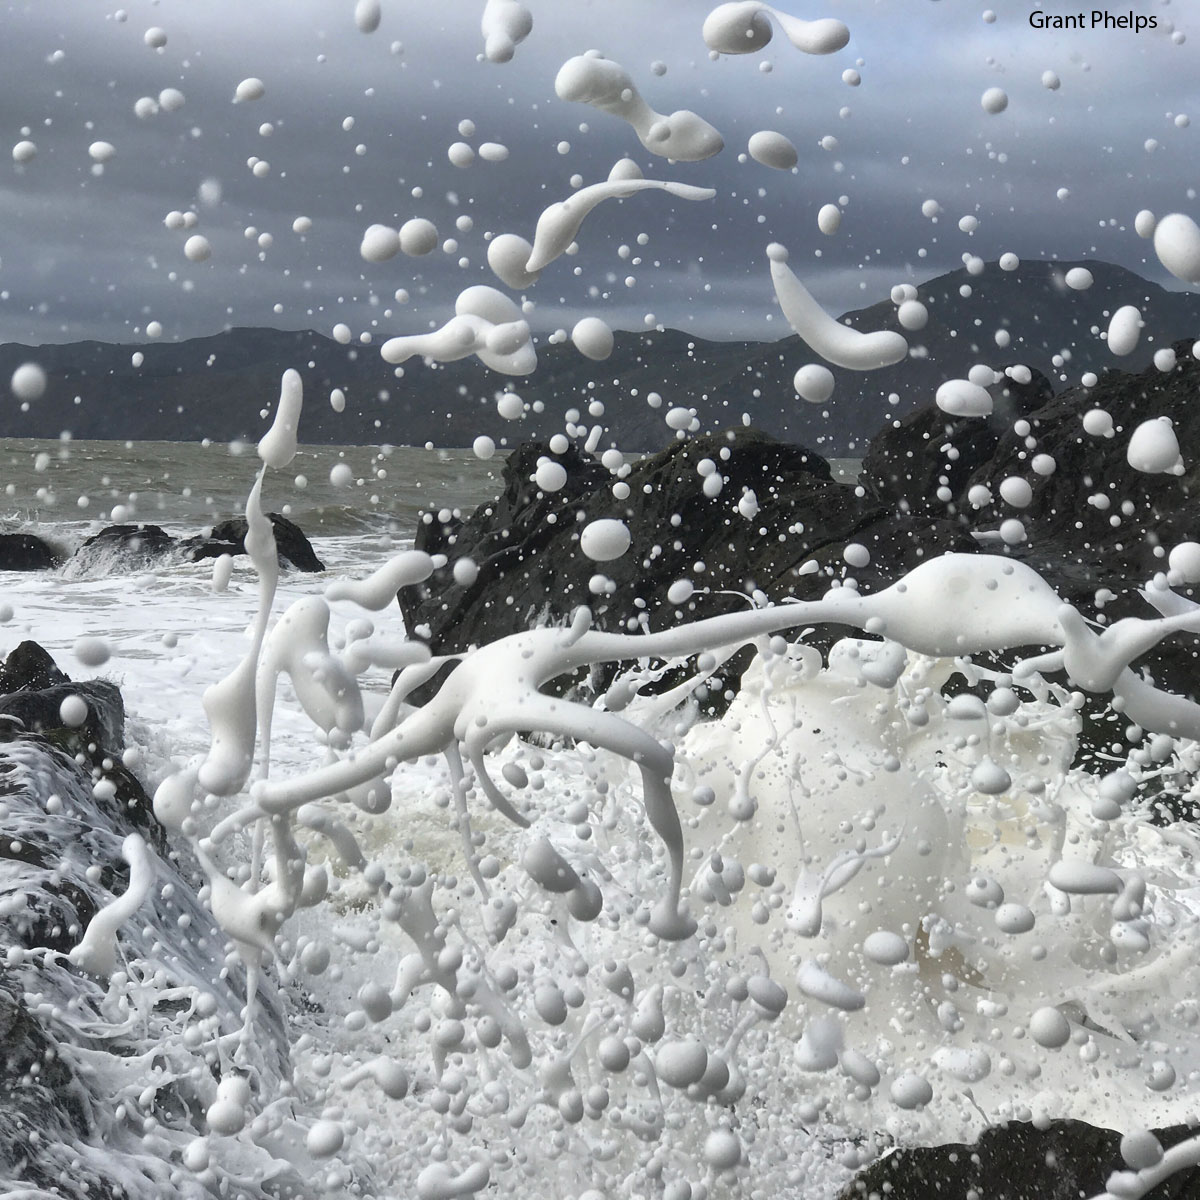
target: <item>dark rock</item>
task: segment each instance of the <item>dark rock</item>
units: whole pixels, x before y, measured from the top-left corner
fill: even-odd
[[[24,689],[0,697],[0,714],[19,720],[27,731],[50,734],[60,732],[63,738],[94,746],[99,750],[119,754],[124,747],[124,706],[118,686],[106,680],[92,680],[75,683],[68,682],[38,689]],[[61,713],[63,703],[70,697],[81,697],[87,705],[87,713],[82,723],[68,726]]]
[[[946,501],[937,500],[939,489],[947,488],[953,504],[964,508],[964,497],[971,475],[993,458],[1001,439],[1012,431],[1013,423],[1045,405],[1054,396],[1049,380],[1039,372],[1032,372],[1027,384],[1010,377],[987,389],[993,398],[994,410],[987,418],[952,417],[932,403],[887,424],[871,439],[858,481],[880,499],[905,511],[946,510]]]
[[[917,514],[893,519],[886,508],[832,479],[827,461],[808,449],[780,443],[756,431],[744,428],[682,441],[635,464],[624,479],[629,497],[616,500],[611,473],[572,449],[558,456],[539,443],[518,448],[506,463],[503,495],[463,520],[441,522],[429,513],[418,528],[416,547],[450,560],[427,583],[402,590],[399,598],[406,625],[439,653],[458,652],[539,623],[565,622],[578,605],[590,605],[598,629],[628,632],[744,609],[759,588],[773,599],[817,597],[848,573],[841,553],[849,542],[860,542],[871,550],[871,565],[852,572],[864,592],[886,583],[928,554],[976,548],[952,522]],[[578,547],[581,528],[596,518],[620,518],[631,530],[631,548],[615,562],[590,561]],[[561,491],[544,493],[530,480],[543,456],[567,467],[567,484]],[[698,589],[691,599],[674,606],[666,597],[671,584],[687,578]],[[455,582],[453,564],[464,556],[475,562],[479,575],[470,583]],[[724,479],[719,496],[704,494],[705,461]],[[736,665],[725,673],[726,683],[738,676]]]
[[[1109,1175],[1125,1168],[1120,1155],[1120,1134],[1079,1121],[1059,1121],[1043,1129],[1022,1122],[987,1128],[975,1145],[956,1144],[895,1151],[871,1164],[844,1189],[839,1200],[961,1200],[973,1196],[981,1200],[1075,1200],[1104,1193]],[[1200,1194],[1200,1168],[1192,1167],[1173,1175],[1145,1195],[1150,1200],[1192,1200]],[[1197,1133],[1186,1126],[1155,1131],[1166,1149]]]
[[[41,689],[68,682],[68,678],[56,665],[51,655],[36,642],[27,639],[11,651],[0,665],[0,696],[26,689]]]
[[[303,572],[319,572],[325,569],[308,539],[299,527],[282,515],[271,512],[269,516],[272,523],[280,562],[284,567],[290,565]],[[237,517],[215,524],[207,537],[200,539],[189,539],[185,544],[185,549],[193,561],[218,557],[223,554],[238,555],[245,553],[245,539],[248,527],[245,517]]]
[[[120,524],[106,527],[83,542],[66,565],[66,575],[73,577],[110,574],[116,571],[135,571],[149,569],[175,548],[177,541],[159,526],[151,524]]]
[[[226,938],[197,894],[204,877],[187,846],[171,847],[143,788],[114,756],[80,746],[80,730],[47,728],[44,734],[23,732],[0,722],[0,1053],[0,1193],[139,1200],[178,1194],[173,1164],[183,1147],[205,1131],[204,1110],[213,1097],[213,1077],[203,1047],[194,1051],[184,1036],[187,999],[203,994],[213,999],[214,1036],[233,1039],[243,1026],[244,973],[225,969]],[[119,966],[135,980],[137,1019],[115,1001],[108,980],[69,957],[97,912],[130,887],[130,871],[122,852],[129,835],[139,833],[149,846],[153,902],[144,905],[118,930],[117,951]],[[248,1072],[263,1095],[273,1095],[291,1075],[283,995],[270,968],[258,978],[256,1029]],[[39,705],[53,715],[61,691],[104,696],[118,715],[123,709],[116,687],[55,682],[39,692],[38,679],[63,679],[43,650],[28,642],[0,668],[18,689],[4,700]],[[152,1060],[154,1081],[132,1122],[120,1100],[133,1063]],[[283,1171],[278,1195],[305,1194],[299,1173]],[[142,1118],[151,1120],[160,1150],[149,1154],[142,1139]],[[106,732],[112,752],[120,748],[119,725]]]
[[[24,571],[47,570],[57,566],[60,560],[55,551],[42,539],[33,535],[20,533],[0,534],[0,571]]]

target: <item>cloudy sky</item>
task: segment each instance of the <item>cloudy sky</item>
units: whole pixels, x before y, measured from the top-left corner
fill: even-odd
[[[975,0],[831,0],[787,9],[806,18],[837,16],[851,28],[850,45],[828,57],[802,54],[779,33],[758,52],[713,60],[700,34],[712,0],[529,0],[534,30],[507,64],[480,61],[482,0],[383,0],[378,30],[360,32],[353,0],[134,0],[123,9],[95,0],[33,0],[5,5],[0,46],[0,102],[10,146],[33,141],[33,159],[0,163],[0,341],[143,340],[152,321],[171,339],[213,333],[230,324],[330,330],[339,322],[377,339],[443,324],[464,286],[497,282],[485,264],[488,234],[532,234],[540,211],[630,155],[648,176],[716,188],[715,199],[691,203],[654,191],[599,206],[581,230],[578,254],[556,260],[527,294],[531,325],[544,334],[593,314],[627,330],[662,323],[714,338],[784,336],[763,251],[775,239],[789,246],[793,266],[828,310],[841,312],[962,264],[963,255],[1111,259],[1179,289],[1132,228],[1137,210],[1200,212],[1193,189],[1200,186],[1200,22],[1185,4],[1124,2],[1118,11],[1156,16],[1155,32],[1096,29],[1065,33],[1030,28],[1032,6],[1000,0],[994,18]],[[726,149],[703,162],[674,164],[645,150],[623,119],[555,96],[554,79],[564,61],[591,48],[620,63],[655,110],[693,109],[721,131]],[[444,244],[428,256],[366,263],[358,248],[370,223],[397,225],[415,216],[433,221]],[[773,170],[746,157],[748,137],[762,128],[783,132],[799,151],[794,171]],[[507,160],[452,166],[447,151],[454,142],[504,144]],[[817,212],[831,202],[845,211],[834,237],[818,231]],[[266,84],[262,99],[232,103],[238,82],[253,75]],[[209,239],[211,258],[191,263],[182,247],[194,232]],[[980,96],[996,86],[1009,96],[1004,112],[985,113]],[[196,214],[194,228],[172,230],[164,221],[171,212]],[[113,156],[99,165],[88,154],[93,142],[111,143]],[[165,31],[166,45],[147,45],[147,30]],[[1055,71],[1062,86],[1044,87],[1043,72]],[[978,218],[973,233],[959,230],[962,216]]]

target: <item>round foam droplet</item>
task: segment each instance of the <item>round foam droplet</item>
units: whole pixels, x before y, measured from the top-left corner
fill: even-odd
[[[655,1056],[655,1066],[659,1079],[670,1086],[682,1089],[700,1080],[707,1066],[708,1054],[704,1044],[692,1039],[665,1042],[660,1045]]]
[[[1138,425],[1131,436],[1127,449],[1127,461],[1134,469],[1147,474],[1175,473],[1180,461],[1180,450],[1176,434],[1169,418],[1161,417],[1145,421]]]
[[[1067,285],[1074,290],[1081,291],[1089,289],[1093,285],[1094,279],[1091,271],[1082,267],[1076,267],[1067,271],[1065,278]]]
[[[835,204],[827,203],[818,211],[817,222],[819,230],[824,234],[831,236],[837,232],[840,226],[842,215],[841,209]]]
[[[265,85],[262,80],[256,77],[249,77],[242,80],[237,86],[235,93],[235,99],[240,102],[246,102],[261,99],[265,92]]]
[[[38,363],[28,362],[17,367],[11,378],[10,385],[13,395],[18,399],[24,401],[38,400],[44,393],[47,385],[47,376],[43,368]]]
[[[59,713],[65,727],[76,728],[84,724],[88,717],[89,709],[86,701],[80,695],[72,694],[63,699],[59,707]]]
[[[784,135],[776,131],[761,130],[751,135],[748,144],[748,150],[751,157],[762,165],[779,170],[789,170],[798,163],[798,154],[794,144]]]
[[[327,1158],[340,1150],[344,1142],[344,1131],[340,1123],[330,1120],[319,1120],[310,1128],[306,1140],[307,1150],[316,1158]]]
[[[1027,906],[1014,902],[1006,902],[998,907],[995,912],[995,921],[997,926],[1002,932],[1013,935],[1026,933],[1033,929],[1035,924],[1035,915]]]
[[[207,238],[199,234],[195,234],[188,238],[184,245],[184,255],[193,262],[201,262],[207,260],[211,255],[211,246]]]
[[[1200,283],[1200,228],[1190,216],[1180,213],[1172,213],[1159,220],[1153,230],[1153,242],[1155,251],[1164,267],[1178,278],[1190,283]]]
[[[992,87],[985,90],[981,97],[980,103],[985,112],[993,115],[1003,112],[1008,106],[1009,99],[1007,93],[999,87]]]
[[[97,667],[108,661],[111,654],[111,647],[106,639],[98,637],[80,637],[75,642],[73,648],[74,657],[82,664],[89,667]]]
[[[1111,317],[1107,332],[1107,340],[1109,349],[1114,355],[1123,356],[1130,354],[1137,347],[1143,325],[1142,317],[1139,309],[1132,305],[1126,305],[1117,309]]]
[[[439,241],[438,231],[432,222],[424,218],[412,218],[404,223],[399,230],[399,247],[407,256],[423,256],[435,250]]]
[[[993,401],[991,395],[985,388],[966,379],[950,379],[940,385],[935,394],[935,403],[943,411],[952,416],[982,417],[990,415],[993,409]]]
[[[1140,1171],[1156,1166],[1164,1157],[1164,1148],[1155,1134],[1147,1129],[1138,1129],[1130,1131],[1123,1136],[1120,1143],[1121,1156],[1125,1163],[1131,1170]]]
[[[832,372],[823,365],[810,363],[799,368],[794,375],[793,385],[797,393],[808,402],[817,404],[827,402],[833,394],[835,387],[835,378]]]
[[[893,966],[906,961],[910,953],[908,942],[902,935],[886,930],[877,930],[866,937],[863,942],[863,952],[872,961],[885,966]]]
[[[486,435],[481,435],[476,437],[473,443],[472,449],[477,458],[485,461],[490,459],[494,456],[496,448],[494,440]]]
[[[602,361],[610,356],[614,347],[614,336],[610,327],[598,317],[587,317],[580,320],[574,327],[571,334],[571,340],[579,351],[586,357],[595,361]]]
[[[1183,582],[1190,584],[1200,582],[1200,543],[1193,541],[1180,542],[1172,548],[1168,556],[1168,564],[1171,571],[1177,573]]]
[[[1070,1022],[1058,1008],[1051,1006],[1045,1006],[1038,1009],[1031,1015],[1029,1023],[1030,1036],[1040,1045],[1047,1048],[1058,1048],[1066,1044],[1070,1037],[1071,1031]]]
[[[557,492],[565,486],[568,480],[568,473],[562,464],[548,458],[544,458],[539,461],[534,477],[534,481],[539,489],[545,492]]]
[[[380,0],[358,0],[355,7],[354,14],[355,23],[360,32],[367,34],[375,32],[381,23],[382,11]]]
[[[612,561],[619,558],[628,550],[631,543],[631,535],[627,526],[620,520],[609,518],[603,518],[591,522],[585,526],[580,535],[580,548],[589,559],[600,562]]]
[[[401,250],[401,238],[396,229],[383,224],[372,224],[364,232],[360,246],[360,255],[364,260],[377,263],[386,261],[396,255]]]
[[[911,1072],[906,1072],[894,1080],[890,1086],[889,1093],[892,1100],[899,1108],[910,1110],[923,1108],[933,1100],[933,1088],[924,1076]]]
[[[731,1170],[741,1161],[742,1151],[740,1140],[732,1131],[725,1129],[713,1130],[706,1136],[703,1149],[704,1160],[713,1169],[719,1171]]]

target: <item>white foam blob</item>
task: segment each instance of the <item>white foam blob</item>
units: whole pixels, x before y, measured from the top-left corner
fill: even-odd
[[[900,334],[889,331],[864,333],[840,324],[823,310],[787,265],[787,249],[778,243],[772,243],[767,250],[772,278],[780,305],[788,322],[808,345],[830,363],[853,370],[871,370],[899,362],[907,356],[908,344]]]
[[[439,237],[437,229],[433,222],[425,218],[412,218],[405,222],[399,229],[399,247],[406,255],[417,257],[427,255],[437,248]]]
[[[821,207],[818,213],[817,222],[819,230],[824,234],[831,236],[837,232],[840,226],[842,218],[842,211],[836,204],[828,203]]]
[[[580,320],[574,327],[571,333],[571,340],[581,354],[594,361],[602,361],[610,356],[614,347],[614,335],[610,327],[598,317],[587,317]]]
[[[456,302],[456,316],[438,330],[431,333],[390,338],[381,346],[381,355],[386,362],[399,365],[415,355],[442,361],[455,361],[475,354],[487,366],[503,374],[527,375],[536,368],[537,360],[528,324],[513,301],[495,289],[482,285],[476,285],[461,292]]]
[[[88,155],[97,163],[103,163],[109,161],[115,154],[115,148],[110,142],[104,141],[95,141],[88,146]]]
[[[1065,276],[1065,283],[1074,290],[1081,291],[1089,289],[1093,285],[1094,279],[1091,271],[1083,267],[1076,267],[1068,270]]]
[[[825,56],[841,49],[849,42],[850,31],[843,22],[829,17],[810,21],[792,16],[757,0],[734,0],[718,6],[709,13],[702,26],[702,37],[711,50],[731,55],[751,53],[760,49],[770,41],[773,33],[769,18],[773,18],[793,46],[806,53]]]
[[[484,54],[489,61],[495,63],[505,63],[512,60],[517,45],[525,39],[532,30],[533,20],[529,9],[517,0],[487,0],[481,19],[481,32],[484,39]]]
[[[211,245],[205,236],[198,234],[193,234],[186,241],[184,245],[184,254],[191,262],[202,262],[211,257],[212,250]]]
[[[904,329],[911,331],[918,331],[924,328],[928,321],[928,310],[922,302],[916,299],[907,299],[898,307],[897,318]]]
[[[951,379],[942,383],[935,394],[935,402],[938,408],[952,416],[984,417],[990,415],[993,410],[993,401],[989,392],[983,387],[966,379]]]
[[[711,199],[717,193],[712,189],[667,181],[649,180],[631,174],[624,164],[630,160],[623,160],[614,167],[607,181],[587,186],[574,193],[565,200],[550,205],[539,215],[531,252],[523,267],[524,274],[534,276],[567,250],[576,237],[585,219],[597,205],[609,199],[630,197],[640,191],[658,190],[683,199],[698,201]],[[503,255],[515,254],[515,243],[507,243]],[[496,268],[489,253],[489,264]]]
[[[280,395],[275,417],[270,430],[259,441],[257,451],[259,456],[267,466],[273,469],[281,469],[293,460],[298,450],[297,433],[303,402],[303,388],[301,376],[296,370],[290,368],[282,375]]]
[[[355,24],[361,33],[368,34],[375,32],[381,23],[382,11],[380,0],[357,0],[354,11]]]
[[[12,148],[12,157],[14,162],[20,164],[28,163],[36,157],[37,151],[36,144],[30,140],[26,139],[16,142]]]
[[[580,534],[580,548],[584,555],[593,561],[602,562],[612,561],[621,557],[628,549],[631,543],[631,535],[627,526],[620,520],[609,518],[601,518],[586,524]]]
[[[234,98],[236,102],[247,102],[261,99],[265,94],[266,89],[263,81],[256,77],[248,77],[239,82],[235,90]]]
[[[1178,575],[1182,583],[1191,584],[1200,582],[1200,543],[1193,541],[1186,541],[1177,544],[1172,548],[1168,556],[1168,564],[1172,572]]]
[[[995,115],[1001,113],[1008,107],[1009,99],[1007,93],[999,87],[992,87],[985,90],[981,96],[980,103],[985,112]]]
[[[19,400],[28,402],[39,399],[45,392],[48,380],[45,370],[36,362],[26,362],[16,368],[10,379],[10,387],[14,396]]]
[[[793,385],[797,393],[806,401],[816,404],[824,403],[832,397],[835,387],[835,377],[828,368],[820,364],[806,364],[796,371],[793,380]]]
[[[1157,221],[1155,215],[1151,210],[1143,209],[1136,214],[1134,221],[1134,228],[1139,237],[1146,239],[1152,238],[1156,229]]]
[[[765,166],[780,170],[789,170],[798,163],[798,154],[794,145],[785,135],[776,131],[760,130],[751,135],[748,142],[748,152],[754,160]]]
[[[680,110],[666,116],[653,110],[640,95],[630,75],[617,63],[591,51],[570,59],[561,67],[555,80],[555,90],[560,99],[587,104],[625,120],[632,126],[643,146],[652,153],[680,161],[699,161],[713,156],[723,148],[723,139],[714,127],[690,110]]]
[[[1107,332],[1108,349],[1115,355],[1122,356],[1130,354],[1137,347],[1144,322],[1139,309],[1133,305],[1126,305],[1117,309],[1111,317]]]
[[[1127,449],[1127,462],[1135,469],[1146,474],[1181,473],[1182,465],[1179,443],[1171,420],[1165,416],[1145,421],[1138,425],[1131,436]]]
[[[1174,276],[1189,283],[1200,283],[1200,228],[1190,216],[1180,213],[1172,213],[1160,219],[1154,227],[1153,236],[1154,249],[1162,265]]]
[[[401,239],[397,229],[384,224],[376,223],[369,226],[364,232],[360,246],[360,255],[365,261],[377,263],[383,262],[395,256],[401,250]]]

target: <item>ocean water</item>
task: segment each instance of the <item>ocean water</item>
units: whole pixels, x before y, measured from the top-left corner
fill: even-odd
[[[134,767],[217,872],[201,894],[231,937],[226,968],[266,971],[292,999],[285,1027],[249,1012],[250,1035],[284,1056],[290,1091],[269,1104],[263,1055],[233,1055],[207,1089],[208,1123],[163,1122],[137,1146],[115,1125],[108,1135],[114,1178],[166,1169],[179,1193],[451,1196],[489,1188],[535,1196],[780,1194],[827,1200],[861,1164],[891,1145],[969,1137],[1006,1118],[1076,1116],[1125,1129],[1186,1119],[1200,1063],[1187,970],[1198,940],[1189,833],[1156,830],[1110,799],[1128,784],[1071,769],[1078,721],[1067,695],[1036,681],[980,672],[988,701],[942,697],[954,652],[1053,639],[1057,597],[1035,576],[1012,578],[1005,559],[938,559],[877,601],[843,590],[813,604],[761,610],[644,640],[544,631],[481,651],[426,713],[455,731],[424,743],[388,695],[403,628],[393,597],[396,575],[421,569],[408,548],[422,503],[461,508],[495,492],[494,468],[466,452],[307,449],[284,471],[266,472],[261,506],[288,512],[311,535],[325,573],[285,572],[264,608],[263,564],[239,557],[225,583],[210,563],[102,564],[82,579],[64,572],[5,575],[1,649],[33,637],[77,680],[99,675],[121,684]],[[210,447],[89,444],[50,448],[8,443],[5,451],[14,523],[69,547],[95,529],[94,503],[184,534],[246,505],[258,459]],[[725,720],[698,724],[687,704],[635,696],[646,658],[735,646],[749,638],[761,654]],[[572,654],[629,659],[633,700],[617,715],[582,709],[573,727],[529,685],[522,662],[561,667]],[[276,900],[290,915],[264,954],[245,916],[282,876],[263,855],[259,808],[268,799],[292,814],[307,863],[303,902]],[[163,795],[248,729],[228,690],[247,654],[260,664],[252,778],[178,807]],[[841,642],[827,658],[778,634],[830,616],[855,630],[884,620],[893,642]],[[342,728],[322,699],[352,663],[363,714]],[[153,944],[123,940],[115,952],[135,976],[157,968]],[[655,792],[654,747],[670,743],[670,799]],[[337,489],[327,475],[345,461],[373,482]],[[187,1061],[188,1019],[157,1034]],[[360,795],[374,745],[385,781],[371,798]],[[530,827],[515,825],[493,804],[496,789]],[[1194,752],[1185,741],[1172,751],[1182,772]],[[361,585],[379,570],[392,573],[383,588]],[[939,602],[953,592],[973,620]],[[680,905],[697,927],[673,927]],[[95,638],[110,656],[93,666]]]

